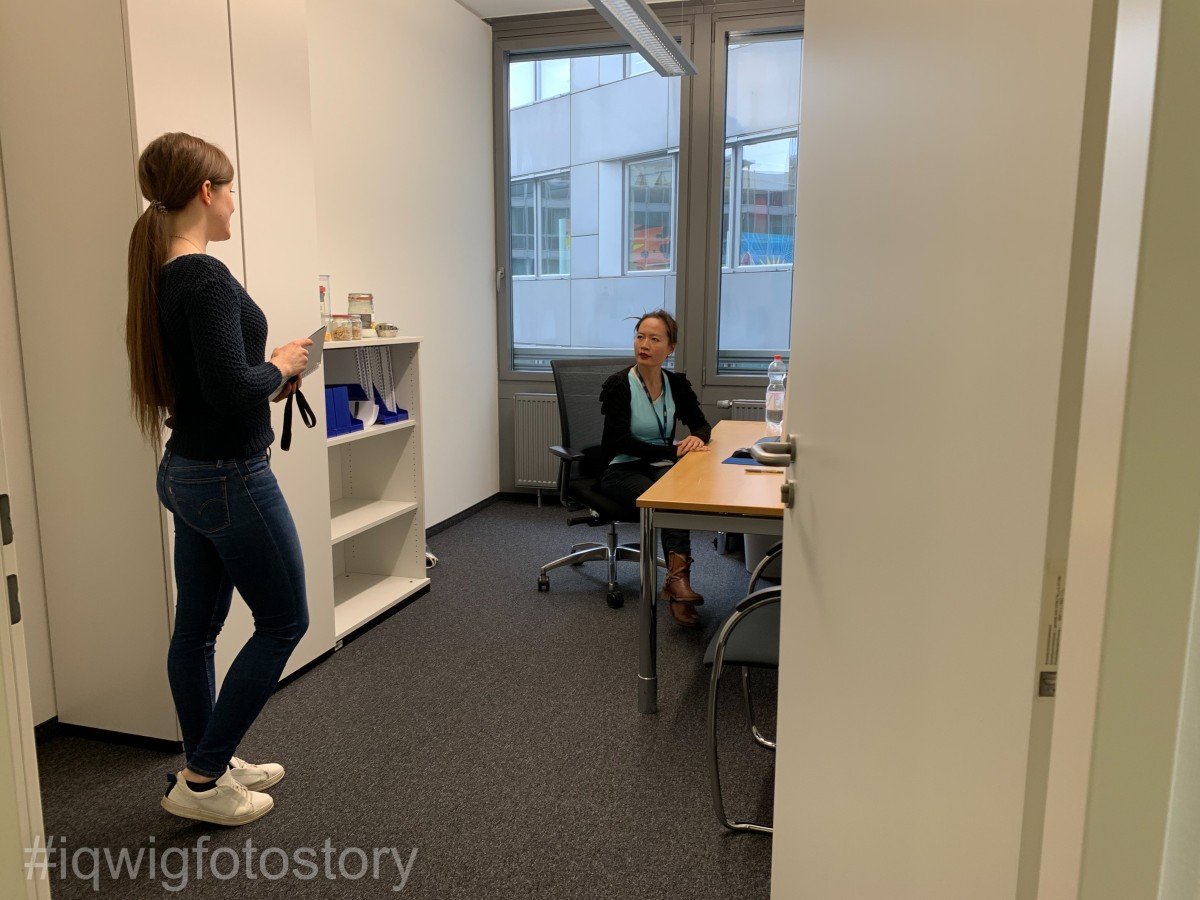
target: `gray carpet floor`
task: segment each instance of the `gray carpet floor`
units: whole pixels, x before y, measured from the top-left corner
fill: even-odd
[[[536,569],[578,541],[604,538],[600,529],[565,528],[565,510],[502,499],[429,539],[438,558],[430,593],[367,631],[275,694],[238,753],[287,765],[287,778],[272,791],[277,806],[266,818],[238,829],[220,829],[171,817],[158,807],[166,773],[182,766],[182,757],[71,736],[53,736],[39,746],[46,830],[57,842],[50,859],[69,865],[49,872],[54,898],[242,897],[585,898],[769,898],[771,837],[726,833],[712,814],[706,766],[704,714],[709,672],[701,666],[705,647],[723,615],[744,594],[748,577],[741,555],[717,555],[711,534],[693,535],[693,584],[707,596],[701,630],[674,627],[664,604],[659,608],[659,713],[645,717],[636,711],[637,566],[620,565],[627,604],[614,612],[604,603],[604,564],[556,570],[548,593],[536,592]],[[722,758],[727,807],[734,816],[770,822],[774,758],[748,738],[735,676],[722,685]],[[754,691],[768,735],[773,733],[775,675],[759,672]],[[138,878],[108,864],[123,849],[143,856]],[[622,540],[636,540],[636,528],[622,526]]]

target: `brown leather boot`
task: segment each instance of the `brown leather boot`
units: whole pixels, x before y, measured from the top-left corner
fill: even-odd
[[[671,599],[699,605],[703,604],[704,598],[692,589],[689,579],[691,558],[683,554],[675,552],[669,552],[667,562],[667,575],[660,595],[660,599]]]
[[[700,618],[695,609],[695,604],[690,602],[682,601],[671,599],[669,604],[672,617],[676,623],[682,627],[689,628],[693,628],[699,626],[700,622]]]
[[[703,603],[703,597],[693,590],[689,580],[691,559],[683,554],[672,552],[668,554],[668,572],[660,595],[661,599],[669,600],[671,613],[676,623],[684,627],[696,627],[700,622],[695,606]]]

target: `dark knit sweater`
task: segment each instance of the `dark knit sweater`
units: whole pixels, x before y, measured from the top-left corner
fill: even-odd
[[[182,457],[204,460],[243,458],[262,452],[273,442],[269,399],[284,379],[280,370],[271,362],[263,362],[268,329],[265,315],[221,261],[204,254],[189,254],[175,258],[162,268],[159,285],[160,318],[176,398],[167,423],[172,432],[166,446]]]
[[[634,436],[631,430],[631,391],[627,367],[609,377],[602,386],[600,396],[604,425],[602,437],[602,451],[607,461],[623,453],[648,461],[669,460],[674,461],[677,457],[675,446],[646,443]],[[698,437],[707,444],[711,437],[711,426],[706,419],[693,389],[685,375],[664,369],[663,374],[669,383],[675,410],[675,418],[686,426],[691,434]],[[676,424],[672,421],[671,433],[672,441]]]

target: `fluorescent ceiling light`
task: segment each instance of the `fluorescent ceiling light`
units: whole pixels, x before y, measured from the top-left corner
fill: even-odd
[[[669,77],[673,76],[696,75],[698,71],[695,65],[643,0],[589,0],[601,14],[646,60],[661,75]]]

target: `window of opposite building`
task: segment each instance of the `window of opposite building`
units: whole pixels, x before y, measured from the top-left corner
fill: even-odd
[[[675,212],[674,201],[676,189],[675,166],[671,155],[627,163],[626,169],[626,190],[624,200],[626,227],[625,248],[626,252],[625,273],[658,272],[670,272],[673,268],[673,236],[675,224]]]
[[[694,380],[731,385],[747,375],[761,376],[774,353],[788,354],[795,232],[802,13],[794,3],[733,1],[662,14],[669,29],[680,36],[702,73],[689,80],[662,78],[638,55],[612,43],[614,35],[580,13],[538,19],[523,34],[517,22],[497,27],[498,97],[505,97],[497,176],[500,201],[509,211],[497,240],[510,277],[499,276],[502,375],[547,371],[552,358],[623,355],[631,348],[633,318],[660,306],[677,314],[685,337],[676,352]],[[697,46],[691,35],[705,35],[705,45]]]
[[[517,180],[510,187],[510,272],[513,279],[570,276],[570,173],[557,173],[540,177]]]

